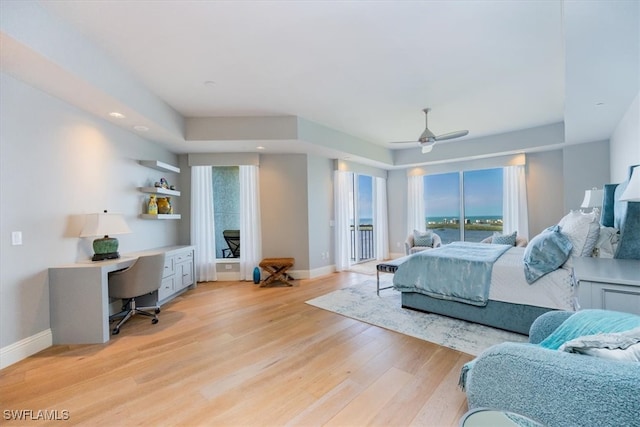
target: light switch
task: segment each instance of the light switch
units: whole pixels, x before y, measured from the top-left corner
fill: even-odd
[[[12,245],[22,245],[22,232],[20,231],[15,231],[11,233],[11,239]]]

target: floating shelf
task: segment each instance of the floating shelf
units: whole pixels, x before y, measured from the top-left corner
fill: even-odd
[[[145,219],[165,220],[166,219],[181,219],[181,215],[179,214],[142,214],[141,217]]]
[[[167,189],[160,187],[139,187],[139,191],[144,192],[142,193],[157,194],[166,195],[179,196],[181,195],[180,191]]]
[[[165,172],[180,173],[180,168],[174,166],[160,161],[154,160],[140,160],[139,163],[144,166]]]

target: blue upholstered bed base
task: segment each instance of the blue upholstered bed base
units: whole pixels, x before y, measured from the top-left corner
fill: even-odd
[[[432,298],[422,294],[409,292],[403,292],[401,296],[402,307],[411,309],[443,315],[505,330],[528,335],[530,326],[536,318],[545,313],[554,309],[489,300],[486,306],[480,307],[458,302]]]

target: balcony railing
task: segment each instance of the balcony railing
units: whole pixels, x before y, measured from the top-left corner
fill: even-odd
[[[359,225],[357,232],[352,225],[350,228],[351,232],[351,262],[358,262],[370,260],[375,257],[374,249],[373,226],[371,225]],[[358,258],[356,261],[356,247],[358,251]]]

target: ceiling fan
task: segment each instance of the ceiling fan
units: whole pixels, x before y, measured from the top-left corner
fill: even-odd
[[[461,137],[465,136],[469,133],[468,130],[461,130],[439,135],[435,135],[428,127],[428,114],[431,109],[430,108],[426,108],[422,110],[425,114],[425,129],[420,136],[417,141],[399,141],[395,143],[418,142],[422,149],[422,153],[426,153],[430,152],[437,141],[442,141]]]

